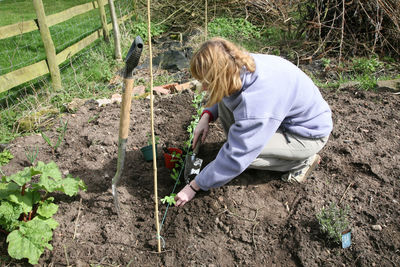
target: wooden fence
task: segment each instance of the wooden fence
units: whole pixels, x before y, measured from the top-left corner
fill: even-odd
[[[98,0],[70,8],[58,13],[46,16],[44,10],[42,0],[33,0],[34,5],[37,16],[37,19],[0,27],[0,40],[37,30],[39,30],[43,41],[46,53],[46,59],[30,65],[5,74],[0,77],[0,93],[7,91],[17,86],[46,74],[50,73],[54,88],[61,88],[61,80],[60,76],[59,65],[101,37],[108,41],[109,37],[108,31],[118,24],[114,23],[107,24],[104,6],[106,6],[105,0]],[[94,9],[99,9],[99,18],[102,23],[102,28],[97,30],[79,41],[63,50],[57,54],[49,31],[49,27],[68,20],[74,17],[93,10]],[[119,24],[134,16],[132,12],[118,19]],[[109,1],[111,5],[114,3]]]

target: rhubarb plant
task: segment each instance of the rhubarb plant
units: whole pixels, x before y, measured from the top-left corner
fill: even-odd
[[[53,218],[57,211],[59,206],[54,203],[54,198],[48,194],[57,191],[62,192],[69,196],[74,196],[81,190],[86,191],[86,184],[80,178],[75,178],[70,175],[63,178],[58,166],[53,162],[46,164],[40,161],[35,166],[27,167],[23,170],[10,176],[3,176],[0,185],[0,230],[8,235],[6,241],[8,244],[8,252],[11,257],[17,259],[27,258],[30,264],[37,264],[40,257],[46,248],[52,251],[52,245],[49,243],[52,239],[54,229],[58,226],[58,222]]]

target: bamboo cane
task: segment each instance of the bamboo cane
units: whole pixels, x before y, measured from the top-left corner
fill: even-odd
[[[152,145],[153,155],[153,159],[154,181],[154,189],[155,211],[156,228],[157,234],[158,252],[161,252],[161,242],[158,211],[158,195],[157,176],[156,153],[156,147],[154,129],[154,110],[153,81],[152,58],[151,34],[151,23],[150,0],[147,1],[148,29],[148,36],[149,54],[150,76],[150,100],[151,122]]]

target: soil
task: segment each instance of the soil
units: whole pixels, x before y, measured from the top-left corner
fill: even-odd
[[[63,118],[69,122],[64,141],[54,155],[40,135],[20,137],[10,143],[9,149],[15,157],[3,169],[7,176],[28,166],[25,149],[39,148],[38,160],[45,162],[55,161],[65,175],[69,173],[84,180],[89,189],[73,197],[54,194],[59,208],[55,218],[60,224],[53,233],[52,251],[46,250],[38,263],[42,266],[281,266],[400,266],[400,166],[400,97],[390,92],[361,91],[352,87],[336,91],[322,89],[322,94],[333,110],[334,128],[327,145],[321,152],[322,162],[306,183],[297,186],[279,180],[281,173],[253,170],[247,170],[225,186],[200,193],[182,208],[169,207],[165,217],[166,205],[159,203],[159,214],[163,249],[158,254],[154,211],[154,178],[153,163],[144,161],[140,148],[147,145],[147,135],[150,131],[150,99],[135,99],[132,104],[130,134],[128,140],[124,170],[118,188],[122,216],[117,216],[111,191],[111,180],[116,172],[120,105],[116,103],[101,107],[89,100],[73,114],[67,113]],[[176,94],[154,97],[155,132],[159,139],[157,162],[158,196],[162,198],[172,192],[174,185],[163,159],[162,147],[173,146],[182,148],[188,137],[186,130],[195,111],[191,105],[193,92],[189,90]],[[320,230],[315,214],[332,202],[340,203],[341,207],[348,206],[352,245],[345,249],[329,240]],[[225,138],[219,122],[212,124],[206,143],[201,146],[199,157],[204,159],[203,166],[214,159]],[[28,262],[8,259],[4,266],[26,266]],[[2,259],[7,254],[4,234],[0,233]],[[56,126],[45,133],[53,140],[57,140]],[[179,185],[175,193],[183,186]]]

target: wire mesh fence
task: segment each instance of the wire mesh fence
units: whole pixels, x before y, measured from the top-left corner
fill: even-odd
[[[110,79],[113,71],[109,66],[101,66],[106,57],[112,57],[113,45],[112,37],[110,43],[106,43],[100,38],[59,65],[60,69],[63,88],[59,90],[53,90],[49,74],[41,76],[23,84],[0,93],[0,129],[2,138],[13,135],[4,134],[10,131],[14,133],[31,129],[21,129],[20,119],[28,114],[34,114],[56,103],[67,102],[74,98],[85,97],[89,95],[104,93],[104,88],[93,82]],[[0,76],[12,72],[40,61],[47,58],[39,30],[34,30],[29,32],[11,37],[0,39]],[[98,8],[49,27],[52,39],[57,53],[85,38],[102,27]],[[0,0],[0,15],[5,13],[6,8],[8,14],[18,13],[18,10],[31,10],[33,14],[16,15],[14,20],[10,20],[8,15],[6,20],[0,19],[0,26],[18,23],[22,20],[31,20],[35,18],[32,1],[26,1],[8,0],[5,6]],[[70,0],[68,5],[62,5],[57,1],[44,1],[46,16],[62,11],[68,8],[90,2],[86,0]],[[134,2],[129,0],[118,0],[114,2],[118,19],[132,13],[134,8]],[[132,21],[129,19],[119,26],[123,35],[131,29]],[[106,5],[107,23],[111,23],[111,19],[108,6]],[[48,15],[46,8],[50,6]],[[0,140],[1,143],[9,140]]]

